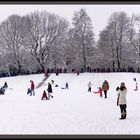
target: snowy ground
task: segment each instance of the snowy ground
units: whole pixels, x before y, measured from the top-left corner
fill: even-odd
[[[134,91],[135,85],[133,78],[137,78],[138,83],[140,87],[140,74],[132,73],[83,73],[78,76],[75,74],[61,74],[57,76],[53,73],[41,88],[35,89],[36,96],[30,96],[26,94],[28,86],[29,88],[31,78],[37,86],[45,76],[43,74],[39,74],[24,76],[9,77],[5,78],[0,78],[0,86],[2,86],[6,80],[9,86],[7,90],[5,95],[0,95],[0,134],[93,134],[140,134],[140,91]],[[120,108],[116,105],[116,101],[117,95],[115,90],[117,86],[119,86],[121,82],[125,82],[128,90],[127,97],[127,120],[119,120],[120,114]],[[110,86],[110,90],[108,92],[108,97],[106,100],[103,95],[101,99],[98,94],[91,93],[87,92],[87,85],[90,80],[93,84],[92,91],[97,91],[97,87],[101,86],[104,80],[108,81]],[[55,83],[59,85],[59,87],[55,87],[53,84],[53,92],[54,98],[51,100],[41,100],[42,92],[47,89],[47,83],[51,81],[52,78]],[[69,90],[60,89],[65,86],[65,82],[69,82]]]

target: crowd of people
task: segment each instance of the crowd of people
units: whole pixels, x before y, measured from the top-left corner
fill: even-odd
[[[117,106],[121,107],[120,108],[121,115],[120,119],[123,120],[121,119],[126,119],[127,113],[127,109],[126,111],[127,105],[126,97],[127,93],[127,89],[124,82],[122,82],[119,84],[121,85],[116,88],[117,96]],[[49,100],[53,98],[52,92],[53,94],[52,85],[54,85],[54,87],[58,87],[57,83],[55,86],[54,80],[51,80],[51,82],[48,82],[47,88],[44,90],[42,95],[41,100]],[[99,94],[101,98],[102,97],[104,96],[105,99],[107,99],[107,95],[109,88],[109,84],[107,80],[104,80],[103,84],[101,86],[97,87],[98,89],[98,91],[93,91],[93,93],[98,94]],[[27,94],[29,94],[31,96],[35,96],[35,85],[33,80],[30,80],[30,86],[27,90]],[[5,94],[5,92],[8,87],[8,85],[6,81],[5,81],[4,85],[0,88],[0,94]],[[94,85],[90,82],[86,85],[88,86],[88,90],[86,91],[91,92],[92,92],[92,85]],[[136,78],[134,78],[135,86],[134,91],[137,91],[138,89],[138,83]],[[61,89],[69,89],[69,85],[67,81],[65,84],[65,87]]]
[[[120,119],[123,120],[121,119],[126,119],[127,114],[126,107],[127,109],[127,104],[126,99],[127,89],[124,82],[121,82],[120,87],[119,85],[116,89],[117,95],[117,106],[121,107],[120,108],[121,115]],[[41,99],[42,100],[49,100],[53,98],[52,92],[53,94],[52,85],[54,85],[54,80],[51,80],[51,82],[48,82],[47,89],[43,91],[43,93]],[[93,91],[93,93],[101,95],[99,96],[102,97],[103,97],[103,92],[104,94],[104,98],[107,99],[107,93],[109,89],[109,84],[107,80],[104,80],[103,84],[101,84],[103,85],[98,87],[98,91]],[[31,85],[29,89],[28,87],[27,94],[30,94],[30,96],[35,96],[35,90],[34,92],[35,87],[34,83],[31,79],[30,81]],[[94,85],[90,82],[87,84],[88,88],[88,92],[92,92],[92,85]],[[134,80],[136,86],[134,90],[135,91],[139,90],[138,89],[138,83],[135,77]],[[65,87],[62,89],[69,89],[68,81],[67,83],[66,81]],[[6,82],[5,81],[4,87],[7,88],[8,86]],[[55,84],[55,87],[58,87],[58,85],[56,86]]]
[[[70,73],[68,72],[72,73],[70,72],[74,73],[77,73],[78,76],[80,73],[87,72],[102,73],[117,72],[133,72],[140,73],[140,68],[135,69],[132,67],[123,68],[117,69],[115,69],[111,68],[113,69],[109,68],[91,68],[89,65],[86,69],[80,68],[79,69],[73,68],[70,70],[69,70],[66,68],[59,68],[55,69],[51,68],[46,68],[45,72],[45,76],[46,75],[50,73],[56,73],[56,75],[59,75],[59,73]]]

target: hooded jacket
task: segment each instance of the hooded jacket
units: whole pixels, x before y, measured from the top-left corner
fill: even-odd
[[[119,89],[118,92],[119,100],[118,104],[121,105],[127,104],[126,99],[127,89],[124,89],[123,91]]]

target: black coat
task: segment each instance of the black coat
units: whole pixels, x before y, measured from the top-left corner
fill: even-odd
[[[48,89],[47,89],[49,93],[52,93],[52,87],[50,83],[48,86]]]

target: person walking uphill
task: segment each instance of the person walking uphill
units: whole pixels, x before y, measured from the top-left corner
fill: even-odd
[[[109,85],[107,81],[106,80],[103,82],[102,89],[104,92],[105,98],[107,98],[107,92],[109,89]]]
[[[118,93],[118,105],[120,106],[121,114],[121,118],[119,119],[126,119],[127,114],[126,107],[127,109],[126,101],[127,87],[126,89],[125,84],[126,83],[122,82],[119,89],[117,95]]]
[[[53,98],[52,94],[51,96],[52,92],[52,86],[49,81],[48,86],[48,90],[47,88],[48,94],[48,100],[50,100],[50,97]]]
[[[30,79],[31,85],[31,92],[30,96],[33,96],[31,95],[35,96],[35,91],[34,90],[35,86],[33,81],[31,80]]]

